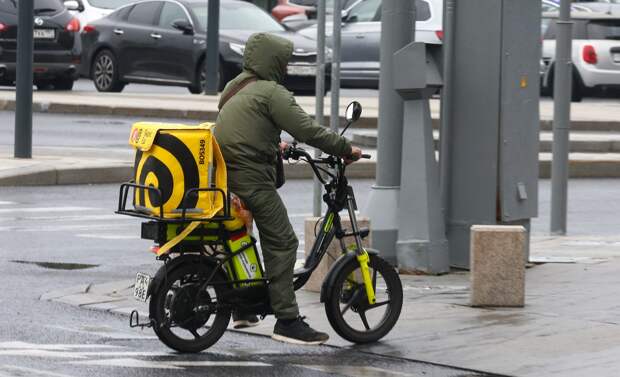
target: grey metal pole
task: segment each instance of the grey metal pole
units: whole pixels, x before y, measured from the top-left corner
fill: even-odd
[[[219,20],[220,0],[208,0],[208,7],[207,34],[206,40],[205,75],[206,82],[205,89],[205,95],[215,95],[218,93],[219,59]]]
[[[333,17],[332,50],[331,83],[331,101],[330,124],[330,128],[335,131],[338,131],[340,120],[339,114],[340,110],[340,71],[341,49],[341,27],[342,21],[340,16],[342,7],[341,6],[341,0],[334,0]]]
[[[381,29],[379,99],[378,142],[377,157],[377,173],[376,184],[373,186],[365,213],[370,218],[372,231],[372,247],[380,251],[382,256],[391,263],[396,264],[396,244],[398,237],[398,207],[399,189],[401,181],[401,166],[404,106],[402,97],[395,91],[392,78],[393,56],[395,52],[413,41],[415,17],[413,19],[412,0],[391,0],[382,2]]]
[[[454,54],[454,31],[455,13],[457,4],[457,0],[446,0],[444,4],[444,11],[443,28],[444,32],[443,49],[443,87],[441,91],[441,118],[439,158],[441,202],[445,221],[447,221],[450,204],[449,195],[450,177],[451,173],[450,164],[450,145],[452,141],[451,129],[452,121],[451,117],[452,113],[453,99],[453,78],[454,66],[453,62]]]
[[[318,1],[317,8],[317,58],[315,96],[315,118],[318,123],[323,126],[325,125],[324,106],[325,72],[326,65],[325,60],[325,30],[326,6],[325,1]],[[314,177],[313,196],[313,216],[318,217],[321,215],[322,205],[321,195],[322,189],[320,182],[317,177]],[[321,150],[315,149],[314,157],[319,158],[321,154]]]
[[[567,222],[567,199],[570,116],[572,81],[572,24],[570,17],[571,0],[561,0],[560,15],[557,22],[556,59],[554,75],[554,110],[553,133],[552,185],[551,196],[551,233],[562,235],[566,234]]]
[[[33,0],[20,0],[18,3],[18,21],[17,50],[17,77],[16,100],[15,129],[15,135],[14,158],[32,158],[32,103],[33,81],[33,27],[34,21],[33,12]]]

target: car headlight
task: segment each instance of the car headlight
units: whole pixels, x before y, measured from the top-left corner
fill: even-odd
[[[242,44],[230,43],[229,44],[230,49],[239,55],[243,56],[244,55],[245,45]]]

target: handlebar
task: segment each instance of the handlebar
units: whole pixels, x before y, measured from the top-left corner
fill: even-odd
[[[323,164],[331,166],[329,167],[343,166],[342,157],[331,155],[327,156],[329,157],[315,159],[304,149],[299,147],[297,147],[295,143],[292,145],[288,145],[284,150],[282,154],[282,158],[287,160],[291,159],[296,161],[302,159],[309,163],[315,174],[322,183],[325,184],[325,180],[323,179],[319,170],[327,171],[321,168],[317,167],[317,164]],[[371,159],[371,154],[363,154],[358,158],[353,158],[353,156],[347,156],[346,158],[352,161],[357,161],[360,159]]]

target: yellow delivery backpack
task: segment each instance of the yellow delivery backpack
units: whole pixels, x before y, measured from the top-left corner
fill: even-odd
[[[158,188],[161,193],[161,199],[155,190],[136,190],[134,200],[136,210],[149,214],[166,218],[181,218],[183,206],[186,208],[186,218],[191,219],[207,219],[216,215],[224,206],[225,197],[221,193],[210,191],[202,191],[195,195],[188,195],[184,206],[183,202],[186,192],[191,189],[219,188],[226,192],[227,188],[226,166],[219,147],[213,135],[213,124],[207,123],[196,126],[177,124],[140,122],[133,125],[129,142],[136,150],[134,171],[136,184]],[[160,215],[160,204],[164,213]]]

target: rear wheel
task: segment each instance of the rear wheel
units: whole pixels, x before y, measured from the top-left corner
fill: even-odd
[[[38,80],[40,81],[35,81],[35,85],[39,91],[51,90],[52,83],[51,81],[43,80]]]
[[[93,62],[91,71],[93,80],[96,88],[99,92],[120,92],[124,89],[125,83],[121,82],[119,78],[119,72],[117,60],[110,50],[103,50],[97,54]]]
[[[196,78],[195,83],[188,87],[188,90],[193,94],[199,94],[205,92],[206,80],[206,61],[203,59],[195,75]],[[222,60],[220,60],[218,70],[218,78],[217,76],[218,83],[217,87],[219,92],[223,91],[226,85],[232,78],[228,68],[225,65]]]
[[[331,325],[338,334],[345,339],[355,343],[367,343],[377,341],[389,333],[399,318],[402,306],[403,298],[402,284],[396,270],[379,256],[370,255],[369,266],[376,297],[376,304],[369,304],[364,284],[361,275],[360,265],[357,259],[353,258],[341,269],[339,274],[335,279],[333,288],[328,291],[325,303],[325,309],[327,317]]]
[[[152,293],[150,304],[149,313],[155,333],[161,341],[169,347],[180,352],[192,353],[201,352],[216,343],[224,333],[230,320],[231,311],[217,306],[222,295],[224,286],[220,285],[203,287],[203,283],[211,276],[213,271],[202,264],[186,263],[171,271],[166,277],[157,291]],[[213,279],[220,281],[226,280],[217,273]]]

